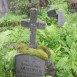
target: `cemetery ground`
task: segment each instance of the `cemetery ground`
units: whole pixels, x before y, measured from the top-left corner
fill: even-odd
[[[65,3],[61,4],[55,3],[51,6],[55,8],[56,8],[56,9],[58,13],[58,9],[61,8],[63,9],[65,18],[65,22],[63,26],[61,27],[58,26],[57,21],[56,19],[52,19],[47,16],[47,8],[43,8],[40,12],[39,10],[38,17],[38,19],[42,20],[46,22],[46,26],[45,30],[37,30],[37,42],[40,46],[41,44],[41,49],[43,46],[47,46],[50,49],[51,53],[51,54],[50,58],[53,64],[54,64],[56,75],[56,77],[77,77],[77,12],[73,13],[69,12],[68,9],[66,1]],[[1,25],[0,30],[0,77],[13,77],[14,75],[14,66],[13,62],[15,53],[16,55],[17,49],[18,47],[14,45],[10,45],[13,43],[17,43],[23,47],[24,49],[24,45],[21,43],[27,43],[29,40],[29,36],[30,32],[29,29],[22,27],[21,26],[21,21],[24,17],[25,19],[29,18],[26,14],[24,15],[18,15],[11,13],[7,14],[4,17],[0,18],[0,27]],[[50,77],[52,76],[48,76],[46,77]],[[23,51],[24,53],[24,50]]]

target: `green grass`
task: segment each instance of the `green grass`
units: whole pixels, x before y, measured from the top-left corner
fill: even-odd
[[[27,18],[27,16],[25,15],[18,15],[10,13],[5,14],[3,17],[0,18],[0,27],[9,26],[15,26],[20,25],[20,23],[23,18]]]

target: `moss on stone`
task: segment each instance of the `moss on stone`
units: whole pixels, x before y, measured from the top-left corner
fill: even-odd
[[[24,44],[25,43],[21,43],[17,45],[19,46],[17,48],[19,53],[32,55],[35,56],[37,56],[45,60],[49,59],[48,58],[51,54],[47,47],[40,45],[35,49],[33,48],[29,48],[28,45]]]

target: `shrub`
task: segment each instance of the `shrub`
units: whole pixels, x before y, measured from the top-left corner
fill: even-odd
[[[29,15],[29,11],[31,7],[38,7],[38,3],[29,3],[29,1],[27,0],[11,0],[10,5],[10,10],[15,13],[20,14],[25,14]]]

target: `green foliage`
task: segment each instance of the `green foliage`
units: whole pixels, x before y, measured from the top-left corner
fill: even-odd
[[[7,42],[9,37],[7,36],[12,32],[8,30],[7,31],[0,33],[0,47],[1,49],[3,45]]]
[[[77,71],[76,67],[77,69],[76,63],[77,65],[76,60],[77,62],[77,38],[76,40],[77,36],[77,26],[75,24],[70,26],[69,27],[67,22],[66,24],[65,22],[64,27],[60,28],[55,27],[57,26],[50,25],[52,26],[47,26],[45,30],[46,31],[40,31],[39,29],[38,34],[39,37],[38,37],[40,42],[44,42],[44,44],[51,48],[53,50],[52,53],[52,58],[55,64],[56,68],[56,75],[59,77],[66,77],[64,76],[69,77],[76,77],[77,75],[76,69]],[[42,38],[39,38],[40,36]]]
[[[38,3],[35,3],[36,0],[31,4],[30,5],[29,0],[11,0],[10,3],[10,9],[13,13],[20,14],[25,14],[29,15],[29,11],[31,7],[38,7]],[[34,0],[32,0],[32,1],[33,1]]]
[[[13,56],[13,52],[11,51],[12,48],[9,48],[4,45],[8,42],[9,39],[9,34],[11,34],[11,31],[8,30],[4,32],[2,32],[0,33],[0,74],[2,77],[8,77],[9,76],[9,77],[12,77],[11,72],[13,70],[11,69],[13,66],[11,63],[13,63],[13,61],[11,59],[13,59],[14,57],[12,57]],[[11,55],[11,56],[10,55]],[[12,57],[12,58],[11,57]]]
[[[0,75],[3,77],[12,77],[13,75],[14,63],[13,59],[14,61],[14,57],[16,53],[17,52],[16,47],[9,46],[9,43],[12,42],[21,42],[19,41],[23,42],[27,42],[29,35],[28,31],[26,30],[28,29],[23,30],[25,29],[23,28],[19,26],[17,27],[13,28],[15,27],[8,28],[6,27],[2,29],[2,27],[0,30],[2,31],[3,29],[3,32],[0,32],[0,54],[1,52],[0,57]],[[27,32],[27,36],[25,33]],[[5,30],[7,31],[4,31]],[[25,38],[24,36],[25,35]]]
[[[28,42],[29,38],[29,34],[30,36],[29,31],[29,30],[25,28],[25,30],[23,27],[19,26],[18,27],[14,27],[10,35],[10,36],[9,42]]]
[[[5,26],[15,26],[20,25],[21,19],[25,17],[26,18],[28,16],[23,15],[19,16],[14,14],[9,13],[11,14],[5,14],[4,17],[0,18],[0,27]]]

